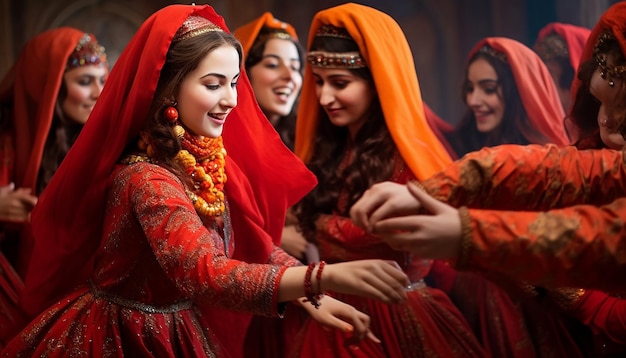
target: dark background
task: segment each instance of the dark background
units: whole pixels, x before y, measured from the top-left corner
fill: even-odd
[[[549,22],[558,21],[591,28],[606,9],[618,1],[606,0],[369,0],[356,2],[374,7],[393,16],[403,29],[411,46],[424,100],[443,118],[449,122],[456,123],[464,108],[460,93],[467,53],[479,39],[490,36],[504,36],[513,38],[529,46],[533,43],[540,29]],[[4,75],[18,55],[23,45],[29,38],[46,29],[67,25],[94,33],[107,50],[112,65],[143,20],[160,8],[173,3],[191,3],[153,0],[0,0],[0,75]],[[226,20],[231,30],[255,18],[265,11],[271,11],[277,18],[293,24],[305,46],[311,19],[317,11],[346,2],[326,0],[299,1],[287,0],[216,0],[209,2]]]

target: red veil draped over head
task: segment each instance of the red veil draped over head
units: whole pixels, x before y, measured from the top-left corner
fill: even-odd
[[[531,49],[515,40],[502,37],[489,37],[478,42],[470,52],[469,58],[473,57],[480,49],[486,45],[505,55],[507,61],[510,66],[524,107],[534,128],[547,138],[549,142],[559,145],[568,145],[569,141],[563,122],[565,115],[561,105],[555,84],[546,66],[539,56]]]
[[[580,58],[580,64],[584,63],[592,59],[594,49],[601,34],[606,31],[610,31],[619,43],[622,53],[626,55],[626,2],[621,1],[615,4],[605,11],[591,31]],[[601,148],[605,147],[598,133],[599,129],[596,117],[589,115],[583,106],[573,108],[571,112],[571,120],[581,131],[579,141],[576,143],[579,148]],[[570,93],[572,100],[584,104],[595,101],[591,99],[591,95],[588,88],[580,88],[583,84],[579,77],[575,76]]]
[[[68,27],[62,27],[41,33],[27,42],[18,60],[5,76],[0,84],[0,103],[13,102],[13,121],[15,148],[15,172],[7,174],[15,183],[16,188],[23,187],[31,188],[34,194],[36,190],[36,183],[45,143],[50,129],[59,92],[69,56],[74,50],[84,32]],[[9,184],[0,182],[0,186]]]
[[[53,301],[77,285],[85,282],[92,273],[94,254],[101,241],[107,183],[110,174],[128,142],[135,139],[145,122],[172,38],[185,19],[192,14],[204,17],[228,32],[225,22],[210,6],[171,5],[155,13],[144,22],[116,62],[102,93],[83,131],[41,197],[32,215],[32,219],[36,241],[31,267],[26,277],[23,304],[30,314],[37,314]],[[243,71],[238,86],[238,104],[230,114],[224,127],[223,138],[228,155],[226,170],[228,177],[226,186],[236,247],[233,257],[242,261],[265,263],[273,249],[272,238],[281,235],[286,208],[298,200],[315,185],[315,178],[306,168],[285,146],[257,106],[249,81]]]
[[[605,11],[591,31],[579,60],[581,63],[592,58],[593,54],[593,50],[601,33],[608,30],[612,32],[613,36],[618,40],[622,53],[626,54],[626,2],[621,1],[615,4]],[[573,98],[575,98],[576,93],[582,82],[575,76],[571,91]]]
[[[563,23],[554,22],[548,24],[541,29],[538,35],[536,42],[537,44],[539,42],[547,36],[554,33],[563,38],[567,46],[567,49],[571,66],[577,71],[585,44],[591,32],[591,30],[587,28]]]

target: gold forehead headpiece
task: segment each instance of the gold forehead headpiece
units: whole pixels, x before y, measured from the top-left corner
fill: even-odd
[[[624,79],[626,76],[626,65],[612,66],[608,65],[607,58],[608,53],[611,47],[617,44],[617,40],[610,31],[604,31],[599,37],[593,51],[593,56],[600,70],[601,77],[608,80],[609,86],[613,87],[615,83],[614,84],[613,78]]]
[[[310,51],[307,55],[307,62],[311,65],[316,67],[345,69],[354,69],[367,67],[365,62],[360,53],[356,51],[346,52]],[[320,37],[339,38],[354,41],[345,28],[341,28],[330,25],[322,25],[315,34],[315,38]]]
[[[204,33],[214,31],[225,31],[204,17],[195,15],[191,15],[186,19],[176,33],[172,41],[175,42],[185,39],[191,38]]]
[[[66,64],[66,71],[75,68],[86,65],[98,65],[102,63],[106,63],[107,59],[104,47],[98,43],[94,36],[85,32],[79,40],[74,50],[70,55]]]
[[[569,59],[569,53],[567,45],[564,39],[559,35],[555,33],[551,33],[535,44],[534,49],[537,54],[544,60],[550,60],[560,58]]]
[[[483,53],[495,58],[505,63],[508,63],[506,55],[502,52],[500,52],[488,45],[483,45],[478,51],[478,53]]]
[[[307,54],[307,61],[310,65],[318,67],[352,69],[367,67],[365,63],[361,57],[359,52],[352,52],[334,53],[323,51],[312,51]]]

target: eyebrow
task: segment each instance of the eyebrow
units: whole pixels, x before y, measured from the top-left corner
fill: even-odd
[[[220,79],[226,79],[226,76],[222,74],[218,73],[209,73],[205,75],[200,77],[200,79],[205,79],[203,78],[209,77],[211,76],[216,77]],[[238,73],[232,78],[236,78],[240,76],[240,73]]]
[[[498,80],[496,79],[481,79],[483,80],[479,80],[478,83],[480,85],[484,85],[494,83],[498,84]]]
[[[262,59],[269,58],[274,58],[278,60],[282,60],[283,59],[279,56],[275,54],[267,54],[262,56]],[[299,61],[301,60],[297,57],[292,57],[288,60],[293,61],[301,62]]]

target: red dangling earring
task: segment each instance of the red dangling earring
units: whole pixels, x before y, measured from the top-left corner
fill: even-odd
[[[179,116],[179,114],[176,108],[175,109],[176,103],[175,101],[173,104],[165,108],[164,112],[164,116],[169,122],[173,124],[174,123],[178,120]]]

